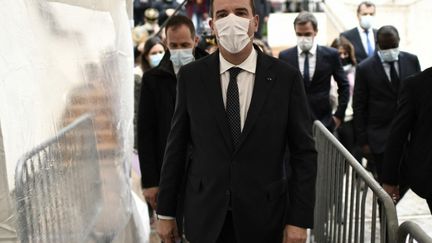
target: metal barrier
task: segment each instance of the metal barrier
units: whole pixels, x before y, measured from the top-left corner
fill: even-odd
[[[17,240],[16,233],[15,229],[10,225],[10,221],[12,221],[13,210],[11,208],[11,204],[9,196],[9,189],[6,170],[6,163],[4,155],[3,139],[2,132],[0,126],[0,242],[11,242]]]
[[[314,122],[313,130],[318,154],[318,170],[316,188],[315,221],[311,239],[312,242],[388,242],[397,242],[397,237],[398,221],[395,207],[392,200],[389,196],[361,165],[319,121]],[[370,228],[365,228],[366,222],[370,224]]]
[[[415,240],[420,243],[432,243],[432,238],[427,235],[417,224],[411,221],[405,221],[405,222],[401,224],[398,230],[398,242],[401,243],[405,243],[408,237],[408,242],[411,243]]]
[[[99,172],[99,162],[92,119],[88,115],[81,117],[59,132],[54,138],[50,139],[23,156],[17,164],[15,177],[16,193],[18,234],[21,242],[52,242],[56,243],[65,242],[86,242],[92,234],[92,229],[95,223],[102,204],[101,199],[101,182]]]

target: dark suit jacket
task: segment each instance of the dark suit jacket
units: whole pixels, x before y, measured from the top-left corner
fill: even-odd
[[[306,92],[309,104],[312,111],[313,118],[321,121],[325,126],[331,130],[334,128],[334,123],[332,117],[332,108],[330,102],[330,95],[331,77],[333,76],[338,85],[338,106],[334,115],[343,121],[345,115],[345,111],[349,100],[349,83],[341,65],[338,53],[336,49],[322,46],[318,46],[317,49],[316,65],[315,72],[310,83],[305,85]],[[281,52],[278,57],[298,69],[304,67],[299,67],[298,58],[297,46]]]
[[[383,182],[388,184],[395,185],[402,184],[409,185],[415,193],[427,199],[432,199],[432,189],[431,185],[432,171],[432,99],[432,67],[419,74],[414,76],[406,81],[405,87],[401,89],[400,97],[398,103],[398,111],[391,128],[389,138],[386,149],[383,170]],[[403,150],[406,144],[406,151]],[[398,177],[401,172],[401,178]]]
[[[161,170],[166,143],[175,106],[177,80],[170,59],[170,54],[167,50],[165,54],[158,66],[145,72],[142,79],[137,118],[137,128],[138,152],[142,177],[141,178],[142,188],[156,187],[159,183]],[[195,58],[198,59],[208,54],[199,48],[195,48]]]
[[[377,52],[374,56],[370,57],[357,66],[353,99],[354,121],[356,132],[357,140],[360,145],[369,145],[372,153],[379,154],[383,153],[387,141],[391,123],[395,116],[396,112],[397,99],[399,91],[394,89],[386,74],[382,63]],[[419,62],[417,56],[404,52],[400,52],[399,59],[399,76],[401,81],[401,85],[403,85],[407,77],[421,71]]]
[[[231,205],[234,224],[239,242],[281,242],[284,225],[290,224],[302,227],[312,227],[314,204],[316,168],[316,153],[311,133],[312,126],[300,74],[288,65],[258,51],[257,65],[253,95],[238,148],[234,149],[230,130],[223,102],[219,66],[219,52],[183,67],[179,73],[176,107],[168,140],[161,177],[157,213],[161,215],[174,216],[177,209],[175,201],[183,176],[187,177],[184,208],[185,231],[187,239],[192,242],[215,242],[224,222],[231,197]],[[185,168],[186,145],[192,143],[192,157],[189,168]],[[289,164],[283,164],[283,158],[287,144],[290,150]],[[292,176],[288,185],[284,167],[291,167]]]
[[[349,40],[352,44],[354,46],[355,54],[356,59],[358,64],[359,63],[361,62],[365,59],[369,57],[368,56],[362,43],[362,41],[357,27],[354,28],[341,33],[341,36],[343,36]],[[370,40],[376,43],[376,37],[377,29],[373,29],[374,36],[374,40]]]

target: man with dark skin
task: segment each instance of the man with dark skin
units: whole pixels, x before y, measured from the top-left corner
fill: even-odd
[[[382,26],[377,33],[377,43],[378,51],[372,56],[360,63],[357,68],[353,99],[354,119],[354,123],[358,142],[361,147],[365,157],[374,161],[376,169],[377,179],[381,183],[383,156],[389,134],[390,127],[396,113],[397,100],[400,92],[400,87],[405,84],[405,79],[409,76],[420,72],[420,65],[417,56],[406,52],[399,51],[399,44],[400,40],[398,32],[396,28],[392,26]]]

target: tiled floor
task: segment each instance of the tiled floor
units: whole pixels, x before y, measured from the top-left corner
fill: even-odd
[[[410,190],[399,203],[396,208],[398,213],[399,223],[400,224],[407,220],[410,220],[416,223],[432,238],[432,216],[427,204],[425,200],[416,195],[415,193]]]

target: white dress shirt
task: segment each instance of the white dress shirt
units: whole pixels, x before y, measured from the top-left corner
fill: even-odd
[[[368,54],[367,40],[366,36],[365,31],[363,28],[359,27],[357,27],[359,34],[361,38],[362,44],[365,50],[366,54]],[[374,35],[373,30],[374,29],[370,28],[368,34],[368,36],[372,49],[375,50],[375,39]]]
[[[317,45],[315,42],[312,47],[309,51],[309,71],[310,81],[312,81],[314,74],[316,66],[316,61]],[[298,55],[298,60],[300,72],[301,72],[302,76],[304,76],[304,69],[305,55],[298,45],[297,47]]]
[[[233,67],[237,67],[243,70],[237,77],[237,81],[239,92],[240,111],[241,127],[241,131],[243,129],[247,114],[251,101],[255,79],[255,74],[257,62],[257,53],[254,48],[251,53],[246,60],[242,63],[238,65],[232,64],[223,58],[222,54],[219,54],[220,64],[220,75],[222,91],[223,101],[226,109],[227,91],[230,78],[228,70]]]

